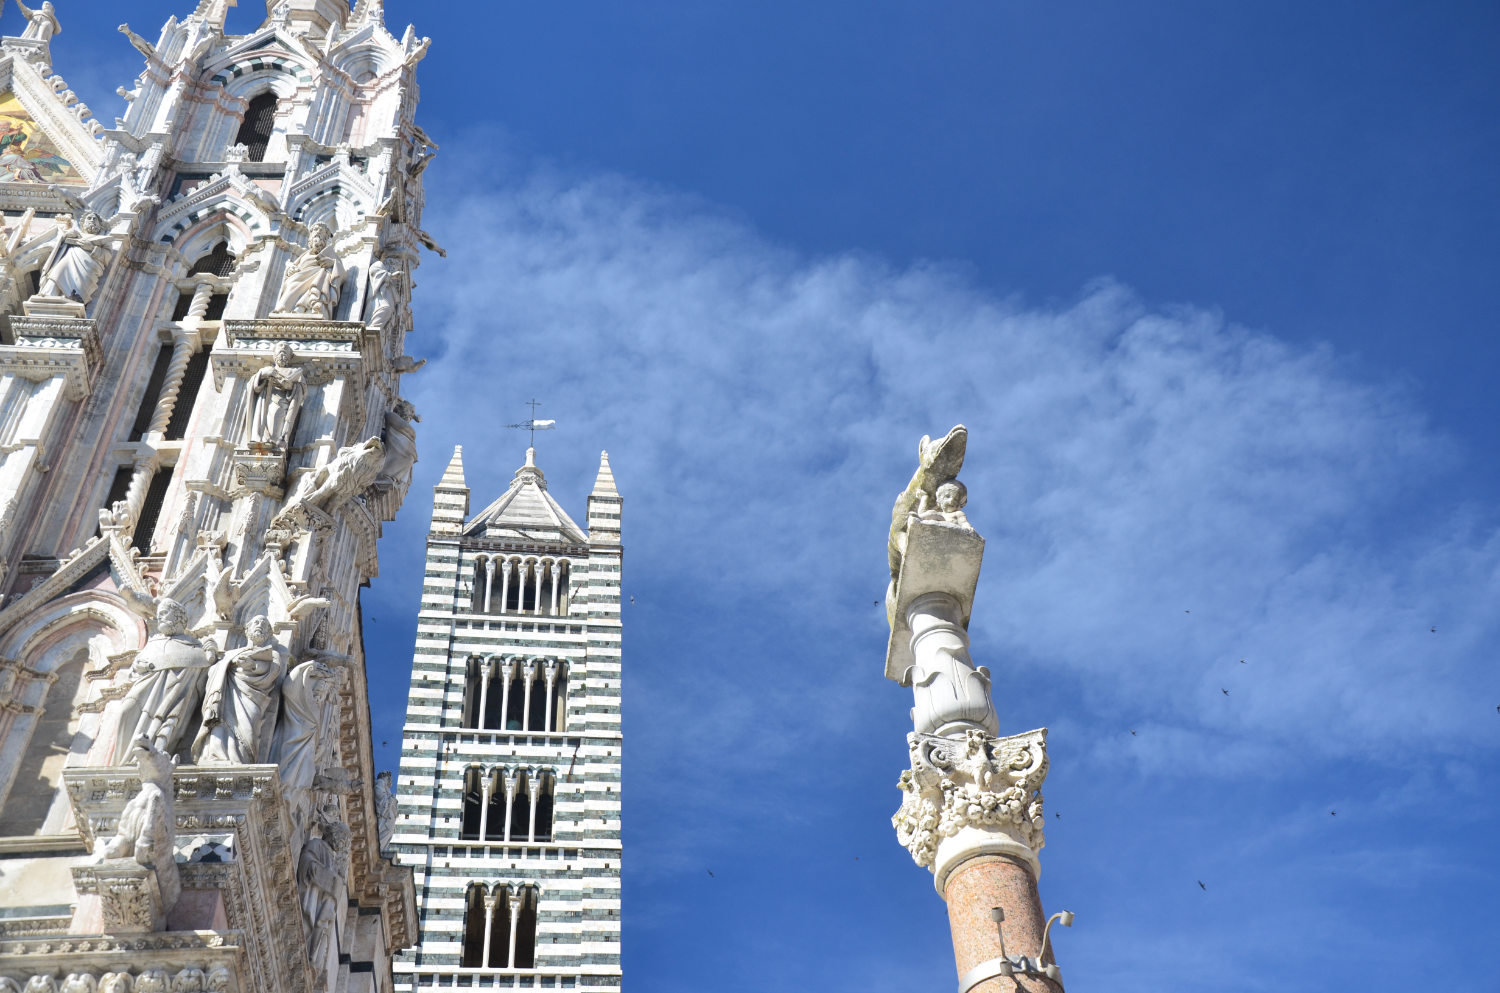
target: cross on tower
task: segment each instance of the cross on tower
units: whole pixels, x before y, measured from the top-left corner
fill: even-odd
[[[555,428],[555,420],[538,420],[535,416],[536,408],[540,406],[541,402],[534,398],[525,402],[531,409],[531,417],[525,422],[506,425],[507,428],[524,429],[529,430],[529,447],[534,449],[535,431],[540,430],[550,430]]]

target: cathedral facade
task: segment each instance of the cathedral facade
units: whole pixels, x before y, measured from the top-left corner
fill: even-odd
[[[251,34],[226,34],[227,0],[203,0],[148,39],[121,25],[143,69],[106,125],[51,66],[67,10],[8,4],[0,50],[0,647],[0,991],[390,991],[396,954],[418,941],[413,873],[392,858],[397,802],[373,763],[358,590],[377,575],[376,541],[405,498],[416,457],[413,408],[400,395],[402,377],[422,364],[406,354],[412,274],[424,245],[422,176],[436,148],[416,124],[416,73],[427,39],[388,32],[379,0],[281,0]]]
[[[399,781],[395,849],[416,874],[421,943],[395,963],[396,989],[414,991],[449,986],[510,989],[616,989],[620,986],[621,750],[621,498],[605,453],[586,504],[586,528],[580,528],[551,494],[531,448],[505,494],[472,516],[460,450],[456,451],[435,491]]]

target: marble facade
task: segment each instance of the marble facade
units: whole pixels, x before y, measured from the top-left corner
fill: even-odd
[[[428,40],[387,30],[379,0],[280,0],[251,34],[226,34],[227,0],[189,0],[152,41],[120,25],[144,66],[107,125],[52,68],[52,46],[66,43],[66,3],[3,12],[15,35],[0,39],[0,639],[0,990],[391,992],[395,955],[418,940],[414,875],[390,857],[396,803],[374,768],[358,590],[379,573],[375,543],[404,500],[416,454],[401,378],[422,364],[407,354],[411,279],[432,239],[421,228],[422,176],[436,149],[416,123],[416,72]]]

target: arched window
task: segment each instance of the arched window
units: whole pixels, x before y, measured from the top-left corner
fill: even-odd
[[[459,836],[461,840],[477,840],[479,837],[483,796],[482,792],[481,771],[476,765],[465,770],[463,785],[461,823]]]
[[[516,783],[510,808],[508,841],[529,841],[532,807],[530,788],[530,774],[523,772],[516,777]]]
[[[251,99],[247,108],[244,119],[236,135],[235,143],[245,145],[248,149],[248,160],[258,162],[264,160],[274,125],[277,107],[277,97],[273,92],[267,91]]]
[[[474,883],[469,886],[466,894],[463,939],[460,964],[464,967],[478,967],[484,965],[484,943],[488,910],[486,906],[486,888],[481,884]]]
[[[549,730],[556,732],[567,731],[567,663],[559,662],[556,668],[556,675],[552,690],[553,700],[551,710],[553,719]]]
[[[516,898],[520,904],[518,913],[514,914],[515,930],[513,941],[514,955],[513,968],[534,968],[536,964],[536,939],[539,896],[538,887],[531,885],[522,885]]]
[[[538,923],[540,888],[534,884],[471,883],[466,893],[460,966],[468,968],[513,969],[536,968],[536,936]]]
[[[221,277],[227,277],[233,274],[236,261],[226,241],[221,241],[206,254],[194,262],[187,275],[205,274]]]
[[[486,661],[477,657],[470,657],[467,662],[461,724],[464,728],[480,728],[480,709],[483,703],[486,675]]]
[[[89,647],[81,646],[70,658],[50,673],[29,673],[13,662],[0,676],[0,696],[16,703],[20,712],[33,720],[30,736],[0,810],[0,836],[25,836],[40,833],[58,791],[61,768],[69,753],[75,734],[73,709],[89,657]],[[44,685],[40,706],[29,700],[31,684]]]

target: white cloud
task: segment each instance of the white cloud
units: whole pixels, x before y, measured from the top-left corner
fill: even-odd
[[[424,482],[434,479],[452,442],[462,442],[477,507],[505,487],[525,442],[498,426],[523,419],[534,394],[561,429],[543,438],[541,460],[566,506],[580,513],[599,447],[608,446],[626,501],[627,585],[642,601],[627,617],[635,706],[653,715],[635,745],[658,757],[704,735],[718,743],[714,766],[683,771],[691,781],[768,768],[836,733],[900,744],[901,691],[882,682],[884,543],[890,500],[911,472],[918,435],[968,424],[970,516],[989,544],[973,626],[978,655],[995,670],[1012,730],[1063,720],[1078,733],[1090,762],[1180,775],[1239,774],[1271,767],[1279,750],[1332,757],[1413,747],[1457,752],[1474,741],[1489,710],[1472,699],[1497,633],[1489,608],[1500,588],[1500,545],[1491,522],[1433,496],[1466,455],[1429,428],[1399,387],[1350,379],[1331,349],[1296,347],[1197,307],[1152,307],[1107,279],[1062,304],[1035,305],[986,292],[953,267],[923,263],[900,269],[857,254],[808,259],[771,244],[704,204],[613,176],[567,176],[547,167],[481,169],[477,160],[446,161],[442,188],[471,191],[433,204],[425,222],[454,253],[423,268],[414,350],[438,356],[408,387],[423,414]],[[1015,683],[1078,694],[1047,714],[1006,693]],[[427,514],[420,487],[396,531],[412,543]],[[722,810],[724,790],[705,790],[695,802]],[[1117,748],[1127,725],[1148,732]]]

